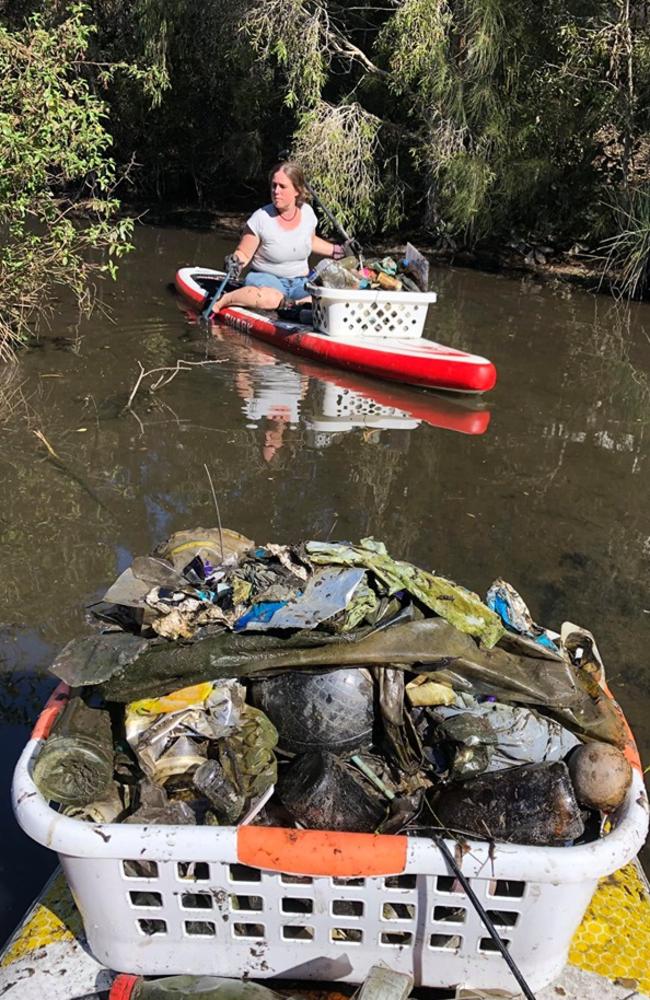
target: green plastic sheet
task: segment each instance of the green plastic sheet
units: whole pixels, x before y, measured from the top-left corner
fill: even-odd
[[[438,615],[464,633],[477,637],[486,648],[493,648],[506,631],[498,615],[486,606],[476,594],[448,580],[406,562],[395,560],[389,556],[384,544],[372,538],[363,538],[358,545],[312,541],[305,543],[305,551],[310,561],[314,563],[364,567],[373,572],[386,586],[390,596],[404,589]]]
[[[144,696],[153,697],[205,680],[233,677],[248,677],[291,668],[358,665],[394,665],[423,672],[452,685],[457,690],[493,695],[500,701],[540,706],[570,728],[594,738],[624,746],[625,738],[619,718],[607,698],[595,690],[595,685],[565,660],[518,655],[500,648],[486,649],[479,647],[475,640],[439,617],[331,636],[313,632],[301,632],[285,639],[262,634],[242,635],[221,629],[196,642],[181,644],[159,639],[147,640],[115,632],[69,642],[52,666],[52,671],[73,686],[95,684],[108,701],[127,702]],[[128,639],[132,643],[118,642],[114,651],[109,640]]]

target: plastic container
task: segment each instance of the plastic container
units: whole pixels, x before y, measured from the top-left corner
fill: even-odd
[[[62,684],[50,700],[16,766],[13,785],[13,807],[19,824],[33,839],[57,852],[79,909],[91,951],[98,960],[114,970],[149,975],[196,973],[234,977],[363,981],[374,964],[385,964],[397,972],[412,973],[417,984],[441,988],[461,986],[517,991],[513,978],[437,848],[426,838],[276,829],[267,827],[183,827],[84,823],[55,812],[37,791],[31,776],[34,762],[55,716],[65,704],[68,689]],[[625,802],[614,818],[616,826],[604,840],[565,849],[470,841],[460,863],[533,991],[553,981],[565,964],[569,945],[599,880],[635,858],[648,830],[648,804],[638,759],[631,744],[629,754],[635,773]]]
[[[357,337],[410,339],[422,337],[429,304],[436,303],[437,297],[435,292],[422,293],[385,291],[322,287],[311,285],[313,324],[316,329],[335,338],[352,338]]]
[[[278,747],[290,753],[299,753],[319,749],[337,752],[356,750],[371,743],[374,719],[374,692],[372,679],[368,672],[353,668],[289,671],[252,683],[253,702],[263,711],[278,730]]]
[[[386,800],[368,792],[347,766],[331,753],[311,752],[295,758],[279,779],[277,786],[278,797],[285,808],[299,825],[312,830],[342,830],[363,832],[375,830],[385,817],[387,810]]]

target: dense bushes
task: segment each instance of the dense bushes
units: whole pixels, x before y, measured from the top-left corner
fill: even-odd
[[[650,179],[650,26],[647,3],[626,0],[550,0],[542,6],[534,0],[363,0],[354,6],[328,0],[217,0],[207,5],[191,0],[138,0],[132,10],[133,26],[123,23],[132,60],[145,56],[166,73],[169,85],[156,112],[134,114],[134,103],[117,95],[113,106],[120,156],[125,160],[134,150],[141,164],[138,187],[168,197],[192,194],[207,202],[222,203],[261,184],[279,148],[290,145],[306,163],[313,181],[350,225],[370,231],[423,222],[432,233],[467,243],[494,237],[594,243],[614,234],[619,214],[612,208]],[[100,33],[111,59],[124,50],[124,40],[111,50],[106,31]],[[138,37],[133,25],[148,25]],[[96,18],[105,5],[97,0]]]
[[[0,249],[0,359],[10,359],[16,343],[22,341],[48,311],[53,288],[60,284],[73,292],[82,310],[91,308],[93,279],[102,273],[115,274],[115,261],[128,249],[130,222],[112,220],[117,204],[112,192],[116,179],[115,165],[110,153],[111,137],[106,128],[107,112],[103,101],[93,92],[92,79],[85,75],[92,28],[84,22],[84,8],[74,5],[65,19],[53,27],[36,13],[25,28],[13,33],[0,23],[0,226],[3,234]],[[83,203],[83,222],[73,209]]]

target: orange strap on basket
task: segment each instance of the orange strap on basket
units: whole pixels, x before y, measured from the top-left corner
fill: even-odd
[[[263,869],[305,875],[343,877],[390,875],[402,873],[406,867],[407,838],[403,836],[345,833],[325,831],[240,826],[237,832],[237,852],[240,863]]]
[[[65,707],[69,699],[70,692],[70,688],[66,683],[61,682],[51,695],[36,722],[31,734],[31,739],[47,739],[55,720]]]
[[[637,745],[630,726],[624,713],[620,706],[614,697],[604,678],[599,679],[599,685],[610,700],[615,712],[619,716],[626,734],[626,742],[625,746],[621,748],[630,765],[640,773],[643,773],[641,761]]]

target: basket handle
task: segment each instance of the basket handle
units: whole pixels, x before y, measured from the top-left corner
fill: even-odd
[[[31,739],[34,740],[40,739],[45,740],[49,735],[54,723],[67,704],[69,699],[71,688],[64,682],[60,682],[50,696],[39,716],[35,724],[31,734]]]
[[[372,876],[399,874],[405,870],[407,858],[407,838],[403,836],[333,832],[327,831],[242,826],[237,829],[237,856],[242,864],[263,869],[301,875],[341,877]]]

